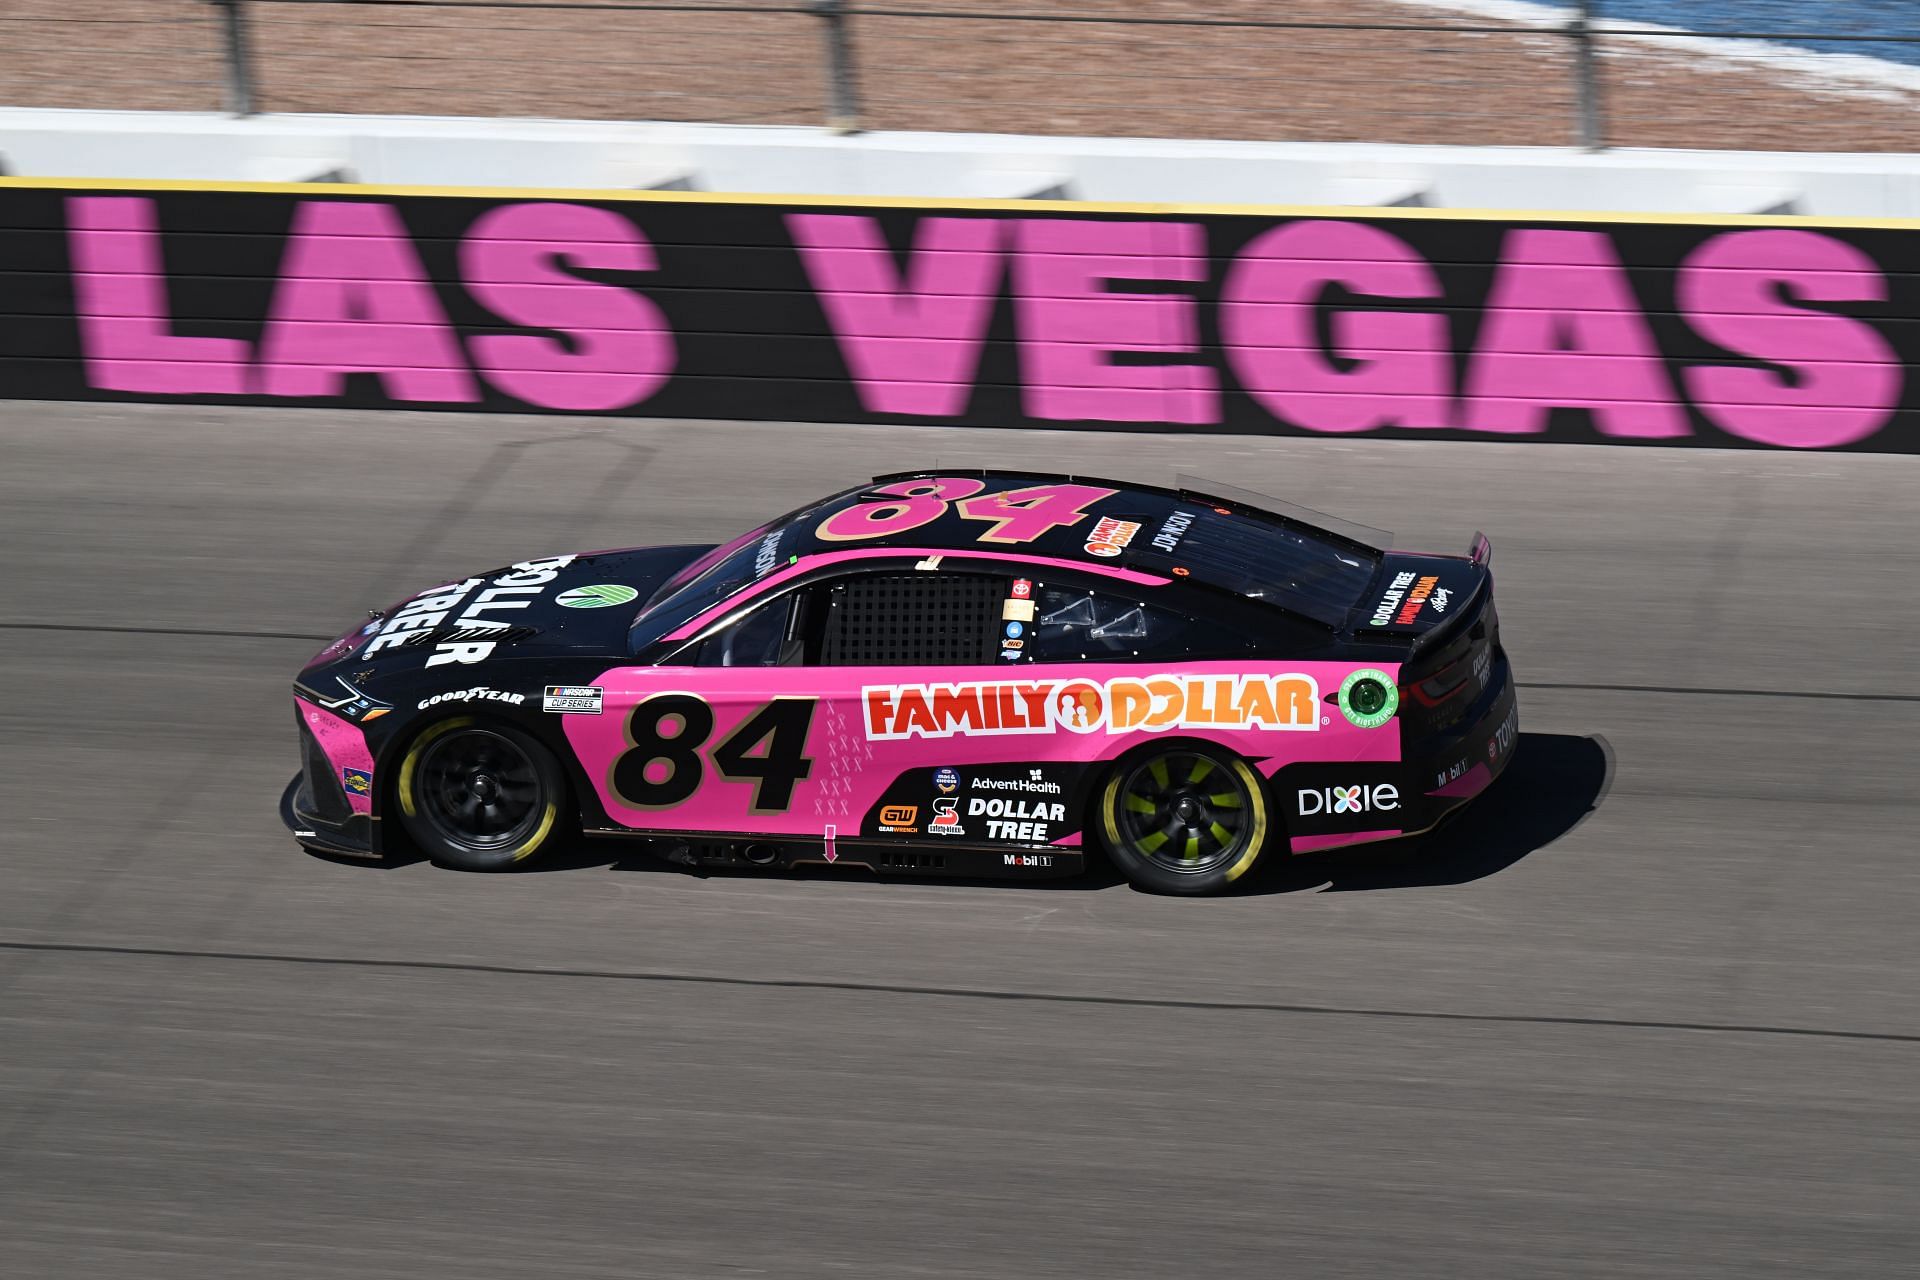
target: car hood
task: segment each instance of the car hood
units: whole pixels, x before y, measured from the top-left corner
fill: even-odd
[[[447,667],[456,670],[496,658],[583,655],[626,656],[628,631],[643,604],[667,579],[710,548],[701,544],[601,551],[527,560],[427,588],[373,615],[315,655],[303,674],[312,676],[334,667],[370,667],[383,671]]]

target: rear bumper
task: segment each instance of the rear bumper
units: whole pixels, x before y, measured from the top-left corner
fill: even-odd
[[[1420,797],[1418,805],[1411,814],[1408,833],[1432,828],[1485,791],[1509,765],[1518,743],[1518,719],[1517,696],[1510,666],[1503,654],[1495,667],[1496,681],[1483,697],[1483,708],[1455,729],[1408,745],[1406,754],[1407,794]]]
[[[292,778],[283,792],[279,807],[281,819],[298,843],[311,851],[334,856],[373,859],[381,856],[374,842],[372,818],[366,814],[350,814],[342,821],[331,821],[320,813],[309,788],[307,774],[303,771]]]
[[[1327,777],[1310,780],[1351,783],[1371,776],[1392,784],[1396,804],[1373,811],[1388,822],[1348,818],[1346,830],[1317,830],[1305,822],[1308,832],[1291,835],[1291,851],[1298,854],[1419,835],[1442,823],[1482,793],[1507,769],[1518,741],[1517,699],[1510,664],[1500,653],[1489,681],[1470,713],[1448,729],[1403,742],[1401,762],[1370,766],[1380,772],[1368,776],[1357,766],[1314,766],[1329,771]],[[1294,781],[1280,788],[1282,801],[1296,794]],[[1298,798],[1306,800],[1311,792],[1299,791]]]

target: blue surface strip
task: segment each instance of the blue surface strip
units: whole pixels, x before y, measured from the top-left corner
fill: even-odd
[[[1920,66],[1920,43],[1885,40],[1820,41],[1820,35],[1920,38],[1920,4],[1913,0],[1598,0],[1596,11],[1603,24],[1607,20],[1647,22],[1702,32],[1778,32],[1786,43],[1825,53],[1849,54]]]

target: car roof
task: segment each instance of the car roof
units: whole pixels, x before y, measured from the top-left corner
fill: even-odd
[[[1373,550],[1340,533],[1234,499],[1100,478],[1018,469],[959,469],[940,468],[882,475],[795,512],[783,520],[782,556],[803,558],[860,547],[929,551],[1003,551],[1087,566],[1121,566],[1152,550],[1153,538],[1183,509],[1204,508],[1223,516],[1239,516],[1298,528],[1328,541]],[[849,508],[904,501],[897,494],[915,481],[956,479],[980,482],[979,496],[1010,494],[1012,501],[1044,502],[1048,488],[1064,488],[1059,500],[1085,513],[1070,524],[1051,524],[1036,536],[1014,540],[998,537],[995,523],[978,506],[970,516],[963,502],[948,502],[935,518],[921,522],[902,521],[900,530],[852,539],[832,536],[831,521]]]
[[[984,559],[1079,569],[1144,585],[1169,586],[1175,582],[1284,610],[1332,630],[1359,594],[1353,582],[1335,602],[1286,598],[1286,566],[1276,582],[1266,566],[1286,540],[1313,542],[1367,579],[1380,554],[1369,544],[1312,522],[1257,506],[1235,490],[1232,497],[1026,469],[973,470],[941,468],[882,475],[788,513],[702,556],[635,620],[636,644],[683,639],[701,626],[781,583],[805,576],[816,567],[854,560],[877,568],[898,557],[953,556],[939,568],[957,572]],[[1198,530],[1215,523],[1239,532],[1201,537]],[[932,481],[968,481],[935,495]],[[1020,528],[1021,515],[1037,517],[1037,527]],[[720,567],[731,562],[736,570],[716,580]],[[1365,558],[1344,556],[1341,548],[1357,549]]]

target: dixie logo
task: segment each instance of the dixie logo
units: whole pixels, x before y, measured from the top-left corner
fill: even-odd
[[[1398,791],[1394,784],[1332,786],[1297,790],[1297,811],[1302,817],[1323,814],[1343,815],[1397,810],[1400,806]]]

